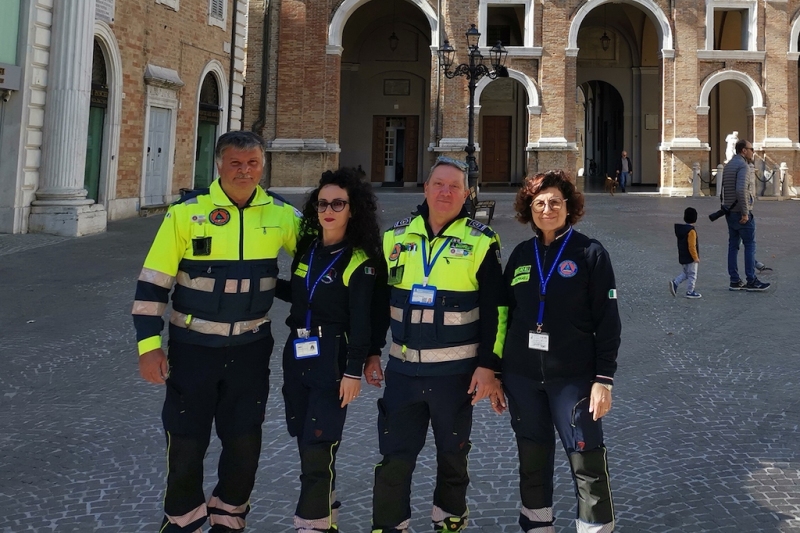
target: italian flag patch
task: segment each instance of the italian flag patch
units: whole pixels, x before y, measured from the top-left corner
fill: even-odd
[[[610,289],[608,293],[608,298],[614,300],[618,299],[617,298],[617,290],[615,289]]]

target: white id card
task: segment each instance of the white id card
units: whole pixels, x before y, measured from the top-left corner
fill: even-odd
[[[432,286],[417,285],[412,286],[410,301],[410,303],[429,307],[434,306],[436,298],[436,287]]]
[[[320,356],[318,337],[309,337],[305,339],[296,339],[293,343],[295,359],[300,359],[316,357]]]
[[[549,351],[549,333],[543,333],[529,332],[529,348],[532,349],[542,351]]]

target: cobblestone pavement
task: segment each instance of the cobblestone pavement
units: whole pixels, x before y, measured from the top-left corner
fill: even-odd
[[[577,227],[608,247],[617,274],[623,333],[613,408],[605,423],[619,532],[800,532],[800,455],[795,440],[800,434],[800,370],[797,338],[800,202],[758,202],[758,258],[775,269],[761,278],[774,284],[768,293],[729,293],[725,261],[727,232],[724,221],[710,223],[705,215],[718,207],[714,198],[682,199],[630,194],[612,197],[588,195],[586,217]],[[143,382],[138,376],[130,309],[139,268],[161,218],[114,221],[106,234],[74,240],[36,235],[0,236],[0,362],[0,532],[157,531],[164,480],[164,439],[159,420],[163,389]],[[492,414],[485,402],[476,409],[470,465],[471,532],[517,532],[516,449],[507,417]],[[264,431],[264,450],[250,517],[250,532],[290,532],[298,485],[298,454],[283,425],[279,357],[272,357],[272,388]],[[344,533],[369,531],[372,467],[378,457],[375,401],[382,391],[371,388],[351,407],[338,462],[338,494],[342,501],[341,528]],[[666,282],[679,272],[673,227],[688,204],[698,208],[702,263],[697,288],[703,299],[671,298]],[[412,531],[428,531],[434,467],[432,448],[425,448],[414,475]],[[493,226],[503,238],[505,255],[531,232],[511,217],[512,193],[489,192],[499,203]],[[556,525],[559,532],[573,530],[574,498],[562,452],[557,460]],[[422,198],[419,193],[380,193],[384,226],[403,216]],[[277,348],[285,342],[287,305],[277,301],[272,312]],[[207,478],[210,489],[219,448],[215,441],[208,453]]]

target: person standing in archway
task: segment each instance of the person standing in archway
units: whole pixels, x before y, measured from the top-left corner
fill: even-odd
[[[632,174],[632,160],[627,156],[627,152],[623,150],[620,157],[617,162],[616,174],[622,193],[626,192],[626,186],[629,178]]]

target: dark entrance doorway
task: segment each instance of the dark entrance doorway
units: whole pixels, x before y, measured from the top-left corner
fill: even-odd
[[[104,126],[109,94],[107,83],[106,61],[101,47],[95,38],[93,54],[91,94],[89,120],[87,136],[87,146],[84,179],[84,187],[87,191],[87,197],[98,203],[100,188],[100,178],[102,158]]]
[[[215,167],[214,149],[217,137],[220,118],[219,93],[218,85],[215,76],[209,72],[205,77],[201,89],[199,102],[194,184],[194,189],[207,188],[215,178],[216,174]]]
[[[417,179],[419,128],[419,116],[393,116],[377,115],[373,117],[371,182],[381,182],[385,186],[401,186],[405,183],[416,183]]]
[[[599,81],[591,81],[581,85],[586,100],[585,105],[585,160],[584,164],[585,172],[585,190],[590,192],[603,190],[605,175],[614,176],[617,160],[624,148],[624,106],[622,98],[616,88],[607,82]]]

